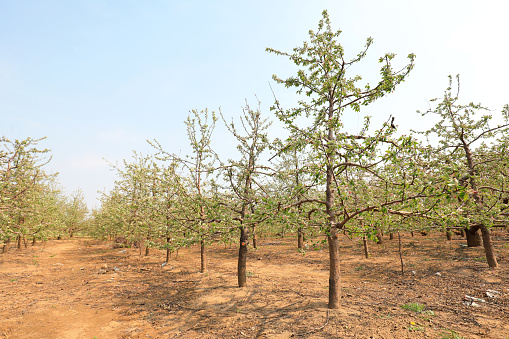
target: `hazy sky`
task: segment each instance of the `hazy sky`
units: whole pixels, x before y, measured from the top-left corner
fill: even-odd
[[[290,90],[273,83],[270,76],[275,73],[283,78],[296,72],[289,60],[265,52],[266,46],[287,51],[307,40],[309,29],[316,30],[322,11],[327,8],[334,28],[342,30],[341,41],[348,57],[357,54],[370,36],[375,40],[364,62],[355,70],[367,79],[377,80],[377,59],[388,51],[396,53],[395,67],[404,67],[409,52],[417,55],[415,68],[406,82],[394,92],[360,113],[346,115],[347,129],[360,130],[363,114],[373,115],[373,125],[386,120],[390,114],[395,116],[401,133],[430,126],[433,121],[421,118],[414,111],[428,109],[427,100],[441,96],[448,83],[447,75],[460,74],[463,102],[480,102],[498,112],[509,99],[508,1],[470,1],[464,0],[416,1],[344,0],[328,1],[266,0],[250,1],[122,1],[48,0],[42,1],[0,0],[0,133],[10,139],[48,137],[40,146],[52,149],[53,159],[46,169],[60,172],[59,181],[69,193],[79,188],[84,192],[89,206],[97,206],[98,191],[110,190],[116,177],[104,159],[113,163],[131,158],[132,149],[147,155],[154,152],[146,140],[157,139],[167,151],[185,154],[189,148],[184,121],[190,109],[221,110],[228,119],[237,117],[246,99],[253,106],[260,100],[263,113],[270,117],[269,108],[273,101],[269,81],[278,97],[287,108],[294,104],[295,97]],[[213,145],[224,158],[236,158],[236,149],[224,128],[218,124]],[[281,136],[281,130],[275,123],[273,136]]]

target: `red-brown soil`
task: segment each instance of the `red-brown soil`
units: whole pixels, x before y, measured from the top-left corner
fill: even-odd
[[[303,255],[296,250],[296,239],[261,239],[258,249],[250,249],[248,265],[248,288],[236,288],[236,248],[217,244],[209,247],[209,272],[204,274],[199,273],[199,246],[181,250],[177,259],[173,257],[168,265],[161,267],[164,257],[163,251],[152,250],[148,257],[140,257],[137,249],[113,249],[111,244],[83,238],[48,242],[19,250],[12,248],[5,254],[0,254],[0,338],[305,338],[509,338],[509,233],[499,232],[494,237],[500,268],[495,271],[487,268],[482,248],[466,248],[458,236],[448,243],[442,234],[412,237],[408,234],[402,235],[406,274],[402,276],[396,241],[385,238],[384,244],[370,244],[371,259],[363,258],[362,243],[343,236],[342,241],[342,309],[327,311],[328,257],[326,249],[308,249]],[[463,302],[465,295],[484,299],[476,307]],[[400,307],[415,302],[425,307],[421,313]],[[488,290],[498,291],[492,299],[485,294]]]

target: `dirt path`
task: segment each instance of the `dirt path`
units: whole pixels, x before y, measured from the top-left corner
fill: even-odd
[[[501,266],[497,271],[488,270],[481,249],[465,249],[459,239],[449,242],[433,237],[404,238],[404,246],[407,275],[401,277],[395,242],[388,241],[383,245],[371,245],[372,259],[363,259],[360,243],[344,238],[342,249],[343,293],[342,308],[336,311],[326,310],[328,275],[327,252],[321,249],[309,250],[303,255],[295,250],[293,239],[262,240],[258,249],[249,251],[248,271],[249,287],[242,289],[236,287],[236,249],[218,245],[209,248],[209,273],[199,274],[199,249],[194,247],[180,251],[178,259],[173,258],[168,265],[161,267],[165,253],[153,250],[150,256],[140,258],[136,249],[113,249],[110,244],[84,239],[53,241],[20,250],[12,249],[7,254],[0,254],[0,338],[158,338],[447,338],[454,331],[467,338],[509,338],[509,261],[508,239],[505,233],[494,239]],[[463,301],[465,294],[485,299],[478,307],[465,305]],[[426,308],[418,312],[401,308],[413,302]],[[486,296],[488,289],[500,292],[493,299]]]

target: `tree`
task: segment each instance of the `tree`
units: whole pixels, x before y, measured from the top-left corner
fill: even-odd
[[[84,222],[88,213],[88,208],[87,208],[83,194],[81,190],[76,190],[71,196],[66,204],[65,213],[65,226],[68,234],[71,239],[76,232],[81,230],[84,226]]]
[[[443,214],[445,219],[452,219],[461,224],[465,225],[468,246],[480,246],[481,242],[478,232],[480,230],[489,267],[497,267],[498,264],[494,253],[489,229],[493,226],[496,220],[500,218],[501,204],[500,194],[509,193],[506,187],[507,179],[503,173],[504,165],[500,166],[503,156],[496,143],[489,149],[487,144],[499,135],[506,135],[509,131],[509,106],[505,106],[502,112],[504,123],[494,126],[490,126],[491,115],[475,116],[479,112],[488,110],[479,104],[471,103],[464,105],[458,103],[460,83],[457,75],[457,94],[452,93],[452,77],[449,75],[449,84],[440,103],[438,98],[430,100],[437,103],[435,108],[427,111],[423,115],[430,113],[438,116],[439,120],[432,129],[425,132],[426,137],[438,137],[438,144],[436,152],[441,162],[441,168],[452,171],[456,182],[461,189],[455,200],[449,199],[443,209],[451,209],[451,205],[459,213]],[[474,146],[481,143],[477,148]]]
[[[340,308],[340,285],[339,231],[353,218],[365,212],[390,205],[379,201],[353,207],[343,202],[353,197],[347,193],[354,191],[349,187],[355,183],[349,179],[349,172],[354,170],[362,172],[368,177],[377,177],[380,173],[373,173],[376,164],[392,158],[397,154],[400,144],[405,144],[404,148],[410,147],[413,141],[407,138],[400,138],[398,142],[390,139],[395,129],[388,123],[370,138],[363,133],[356,135],[348,135],[343,129],[342,115],[349,109],[357,112],[365,106],[393,91],[397,85],[404,81],[414,65],[414,54],[407,55],[410,61],[401,71],[394,71],[391,63],[396,54],[386,54],[378,60],[382,63],[380,70],[381,79],[374,88],[367,84],[359,88],[357,83],[363,79],[360,75],[349,77],[348,72],[351,66],[361,61],[372,43],[372,39],[368,38],[365,48],[351,60],[346,60],[343,48],[337,40],[342,31],[332,31],[328,14],[324,11],[316,32],[309,31],[310,42],[306,42],[300,47],[294,48],[291,54],[268,48],[268,52],[287,57],[298,66],[302,67],[293,78],[282,79],[274,75],[273,79],[278,83],[297,88],[297,94],[305,94],[309,99],[300,100],[297,107],[287,110],[282,109],[277,99],[273,109],[277,116],[298,139],[312,146],[317,155],[315,163],[311,166],[317,179],[324,183],[324,200],[311,199],[325,207],[327,222],[322,226],[328,242],[330,266],[329,279],[329,308]],[[393,147],[387,155],[382,156],[375,154],[383,143]],[[395,205],[400,200],[390,200]],[[301,126],[310,120],[308,126]],[[366,128],[370,120],[366,119]]]
[[[229,160],[228,166],[225,166],[225,179],[232,193],[232,199],[228,207],[236,215],[232,218],[238,222],[238,228],[240,232],[238,263],[238,287],[245,287],[247,284],[246,271],[249,233],[249,227],[256,225],[264,218],[258,212],[257,206],[261,200],[260,194],[263,194],[263,186],[262,179],[267,173],[268,167],[260,165],[260,158],[262,154],[269,146],[268,139],[266,131],[271,124],[266,117],[264,120],[259,109],[253,110],[247,104],[243,109],[243,114],[240,119],[243,131],[238,129],[233,122],[228,123],[223,119],[227,128],[237,140],[238,144],[237,148],[241,156],[241,160]]]
[[[214,163],[217,157],[211,146],[212,136],[217,118],[214,111],[209,115],[208,109],[200,111],[196,110],[191,110],[185,122],[192,151],[192,155],[182,158],[174,154],[164,151],[158,142],[151,143],[163,156],[161,159],[179,163],[182,167],[186,169],[188,176],[187,190],[182,192],[185,197],[182,197],[185,203],[180,206],[186,209],[181,214],[184,222],[189,223],[189,230],[197,235],[197,238],[200,244],[201,260],[200,272],[203,273],[207,271],[207,264],[206,247],[212,236],[216,231],[214,225],[218,215],[217,211],[217,206],[214,201],[210,196],[215,184],[211,178],[214,171]]]

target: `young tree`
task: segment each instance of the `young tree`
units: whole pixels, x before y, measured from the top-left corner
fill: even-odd
[[[363,206],[354,206],[342,202],[352,198],[347,193],[354,191],[349,187],[355,183],[348,179],[347,173],[355,169],[364,173],[369,177],[375,177],[381,175],[373,172],[377,164],[393,157],[397,152],[399,146],[395,146],[390,155],[379,157],[376,153],[380,148],[379,144],[386,143],[396,145],[396,141],[389,140],[395,129],[387,124],[370,138],[363,133],[356,135],[348,135],[343,129],[342,116],[348,109],[357,112],[365,106],[393,91],[397,85],[403,82],[413,67],[414,55],[409,55],[409,64],[399,71],[394,71],[391,64],[395,54],[386,54],[378,60],[382,65],[380,70],[381,80],[373,87],[366,83],[362,88],[357,85],[363,78],[357,75],[352,77],[348,74],[350,67],[363,59],[373,40],[368,37],[365,49],[352,59],[347,61],[343,48],[338,40],[341,31],[332,31],[328,14],[324,11],[316,32],[309,31],[310,41],[293,49],[293,53],[286,53],[267,47],[268,52],[287,57],[301,68],[295,77],[282,79],[274,75],[273,80],[288,87],[297,87],[297,94],[305,94],[310,100],[301,99],[297,107],[289,110],[283,110],[277,100],[273,109],[278,118],[286,125],[290,132],[304,142],[312,146],[317,155],[315,162],[311,166],[318,180],[323,180],[325,196],[323,200],[309,199],[324,206],[328,222],[322,226],[328,242],[330,263],[329,282],[329,308],[340,308],[340,285],[339,231],[352,219],[366,211],[373,210],[389,204],[378,201],[374,201]],[[401,138],[398,143],[408,146],[412,143],[409,139]],[[370,124],[367,118],[366,127]],[[309,120],[309,125],[303,126]],[[394,205],[397,200],[391,200]]]
[[[262,219],[258,211],[257,205],[259,204],[263,193],[263,187],[262,178],[266,175],[267,167],[260,164],[260,158],[262,154],[269,146],[268,139],[266,132],[271,123],[267,119],[263,119],[259,109],[254,110],[247,105],[243,110],[243,114],[240,118],[243,132],[237,128],[233,122],[225,124],[228,129],[237,140],[238,144],[237,148],[241,156],[241,160],[230,160],[225,172],[225,179],[229,184],[229,188],[232,193],[232,200],[229,207],[235,216],[232,218],[238,222],[238,228],[240,232],[238,262],[238,287],[245,287],[247,284],[246,272],[249,232],[249,227],[258,224]]]
[[[195,233],[200,244],[201,260],[201,265],[200,272],[204,273],[207,269],[207,264],[206,247],[212,236],[216,231],[214,227],[217,216],[217,207],[212,199],[210,199],[210,194],[215,184],[211,178],[214,170],[214,163],[217,157],[211,146],[212,136],[217,118],[214,112],[209,115],[208,109],[200,111],[196,110],[192,110],[185,122],[190,143],[192,150],[192,154],[183,159],[175,154],[169,153],[163,150],[160,144],[156,140],[152,145],[163,155],[162,159],[177,162],[186,169],[188,176],[188,183],[186,192],[184,192],[186,204],[181,206],[186,208],[182,212],[183,221],[189,224],[189,228],[191,232]]]

